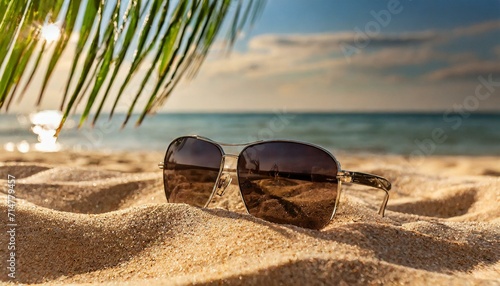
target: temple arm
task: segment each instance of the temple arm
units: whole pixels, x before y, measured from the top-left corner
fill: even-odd
[[[385,213],[385,209],[389,198],[389,191],[391,188],[391,183],[386,179],[382,177],[375,175],[365,173],[343,170],[337,174],[337,178],[341,181],[345,183],[352,183],[364,185],[372,187],[383,190],[385,193],[384,199],[378,213],[383,217]]]

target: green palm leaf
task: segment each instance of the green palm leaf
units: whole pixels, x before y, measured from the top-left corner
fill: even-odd
[[[81,103],[85,103],[79,125],[84,123],[90,114],[94,112],[93,124],[98,119],[107,101],[112,105],[110,118],[119,104],[129,107],[124,124],[126,124],[138,104],[144,104],[137,124],[141,123],[147,114],[151,114],[162,106],[182,77],[194,78],[222,27],[227,27],[227,48],[231,48],[240,31],[254,22],[264,7],[265,0],[110,0],[22,0],[16,1],[0,0],[0,29],[2,33],[0,40],[0,108],[9,106],[14,99],[21,101],[39,71],[44,74],[37,104],[42,101],[58,66],[68,51],[73,55],[64,90],[61,94],[61,109],[64,113],[58,133],[69,115]],[[61,28],[61,36],[52,44],[41,37],[40,28],[44,24],[56,22]],[[124,101],[122,97],[130,89],[135,90],[135,96]],[[125,70],[125,79],[117,81],[119,72]],[[135,77],[142,83],[137,87],[130,84]],[[113,85],[120,86],[116,94],[111,93]],[[144,74],[138,71],[145,65],[149,65]],[[18,88],[22,81],[25,87]]]

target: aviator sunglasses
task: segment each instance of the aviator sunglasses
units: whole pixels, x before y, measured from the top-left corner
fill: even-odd
[[[158,165],[163,170],[164,190],[169,203],[184,203],[198,207],[207,207],[215,194],[222,196],[230,183],[235,172],[242,200],[248,213],[256,217],[273,223],[288,224],[311,229],[320,229],[327,225],[333,217],[338,205],[342,183],[354,183],[372,187],[385,191],[384,198],[378,212],[383,217],[388,200],[391,184],[387,179],[371,174],[342,170],[338,161],[326,149],[307,143],[284,140],[259,141],[247,144],[225,144],[216,142],[202,136],[183,136],[172,141],[168,148],[163,162]],[[244,147],[238,155],[226,154],[221,146],[231,146]]]

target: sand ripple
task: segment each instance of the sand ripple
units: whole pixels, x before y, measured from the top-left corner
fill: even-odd
[[[363,187],[352,186],[345,189],[337,216],[322,232],[270,223],[244,214],[235,187],[213,205],[221,208],[200,209],[180,204],[166,204],[161,179],[161,172],[125,173],[98,168],[54,166],[42,163],[6,163],[0,166],[1,179],[11,174],[16,176],[16,223],[17,283],[92,283],[143,285],[184,284],[251,284],[314,285],[329,284],[352,285],[385,284],[500,285],[500,178],[492,174],[490,165],[483,175],[441,175],[421,170],[409,170],[398,166],[398,160],[389,160],[382,166],[366,164],[362,171],[373,172],[391,179],[394,183],[386,218],[377,217],[378,198]],[[2,269],[6,268],[7,236],[3,235],[0,242]],[[0,213],[7,214],[7,197],[4,189],[0,195]],[[0,281],[11,281],[4,271]],[[428,158],[438,165],[443,163],[437,158]]]

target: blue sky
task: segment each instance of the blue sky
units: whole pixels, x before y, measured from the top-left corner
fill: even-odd
[[[262,16],[251,30],[244,30],[229,57],[223,50],[223,33],[214,47],[195,80],[181,83],[160,112],[269,112],[282,111],[333,112],[422,112],[477,111],[500,112],[500,0],[467,1],[367,0],[356,1],[310,0],[268,0]],[[48,92],[61,95],[63,81],[51,80]],[[42,102],[42,108],[58,108],[60,98],[52,97]],[[60,74],[68,74],[71,57],[58,66]],[[124,96],[118,107],[118,111],[126,112],[131,99]],[[29,88],[39,90],[41,78]],[[17,108],[31,110],[31,106],[21,105]],[[132,82],[130,86],[138,86],[140,82]],[[478,97],[477,92],[486,95]],[[31,92],[34,97],[39,92]]]
[[[455,108],[474,95],[481,76],[493,82],[500,82],[500,1],[387,1],[269,0],[261,18],[251,31],[245,31],[230,57],[223,56],[215,49],[196,80],[183,87],[173,96],[164,109],[168,111],[246,111],[260,110],[270,111],[280,109],[308,111],[426,111],[439,112]],[[500,111],[500,86],[495,88],[487,100],[482,100],[470,111]],[[387,5],[393,5],[391,12]],[[374,15],[380,15],[379,21]]]
[[[389,1],[371,0],[349,1],[316,0],[312,1],[296,0],[269,0],[263,15],[252,34],[272,33],[309,33],[339,31],[345,31],[364,24],[372,20],[371,11],[379,11],[386,8]],[[402,13],[394,17],[394,23],[388,26],[385,30],[390,32],[418,31],[423,29],[448,28],[453,28],[457,26],[473,24],[487,20],[498,20],[500,11],[500,2],[488,0],[480,1],[447,0],[425,1],[418,1],[400,0],[400,5],[403,9]]]

